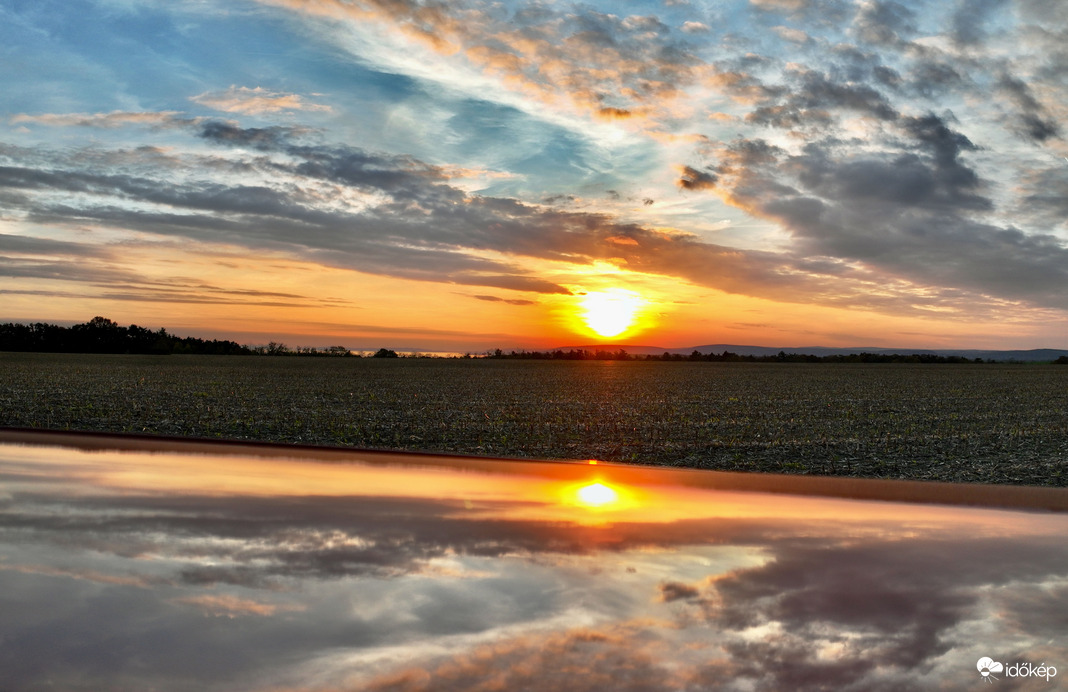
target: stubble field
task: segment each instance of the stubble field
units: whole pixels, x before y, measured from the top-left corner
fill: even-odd
[[[588,459],[727,470],[1056,486],[1068,486],[1068,367],[1039,365],[864,365],[582,361],[578,362],[277,357],[73,355],[0,353],[0,425],[62,430],[90,430],[552,459]]]

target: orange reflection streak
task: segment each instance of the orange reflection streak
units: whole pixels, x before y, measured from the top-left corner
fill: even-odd
[[[144,492],[192,495],[285,497],[304,495],[408,498],[452,503],[441,511],[456,514],[542,521],[566,521],[589,525],[629,522],[658,523],[708,518],[788,518],[901,522],[902,508],[892,502],[866,503],[842,498],[786,494],[785,487],[805,486],[806,478],[728,474],[583,463],[547,463],[392,453],[227,446],[202,442],[132,441],[116,438],[112,443],[128,445],[128,449],[4,445],[0,454],[0,497],[45,482],[51,489],[68,482],[75,492],[117,493]],[[908,511],[909,522],[957,523],[967,516],[972,526],[996,535],[1013,529],[1009,524],[1043,524],[1041,515],[1010,514],[979,508],[913,504]],[[904,486],[926,493],[926,484],[867,484],[857,488],[885,487],[888,492]],[[777,487],[777,492],[721,487],[728,482]],[[4,471],[21,472],[31,469],[33,480],[20,481]],[[166,453],[143,452],[144,445],[171,447]],[[851,479],[808,479],[812,483],[843,483]],[[1014,488],[993,488],[998,497],[1013,492]],[[938,488],[943,497],[952,486]]]
[[[638,513],[660,514],[656,494],[641,488],[606,479],[603,474],[577,482],[556,484],[556,488],[552,493],[558,500],[557,512],[570,515],[570,519],[582,524],[603,524],[608,520],[634,520]]]
[[[577,494],[581,502],[591,506],[598,507],[610,504],[618,500],[620,495],[612,488],[601,483],[595,483],[583,487],[579,489]]]

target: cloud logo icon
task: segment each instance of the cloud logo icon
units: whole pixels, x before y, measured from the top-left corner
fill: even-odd
[[[991,674],[996,673],[1000,673],[1005,669],[1003,664],[995,661],[989,657],[981,657],[976,664],[977,669],[980,673],[983,679],[989,682],[993,679],[998,679]]]

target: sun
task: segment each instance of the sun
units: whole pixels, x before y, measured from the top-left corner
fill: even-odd
[[[632,291],[619,288],[614,288],[587,293],[581,303],[583,311],[582,318],[589,328],[601,337],[614,337],[624,332],[634,325],[644,301],[640,295]]]

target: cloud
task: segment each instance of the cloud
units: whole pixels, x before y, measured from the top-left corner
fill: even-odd
[[[741,140],[714,153],[720,160],[706,168],[682,167],[678,185],[687,192],[714,191],[732,204],[784,224],[799,243],[792,252],[740,250],[699,240],[691,234],[651,229],[604,214],[566,211],[525,204],[514,199],[471,194],[451,184],[447,170],[408,156],[376,154],[358,148],[317,142],[314,134],[301,127],[246,128],[213,120],[191,128],[203,140],[227,149],[229,156],[169,157],[162,175],[139,159],[117,151],[112,156],[39,150],[29,165],[0,167],[0,185],[14,202],[8,211],[34,223],[74,227],[97,225],[210,245],[239,245],[254,251],[278,252],[323,265],[409,279],[567,295],[571,291],[522,267],[527,258],[589,265],[605,260],[637,271],[678,278],[730,292],[789,301],[857,305],[889,311],[910,311],[916,303],[967,301],[973,312],[989,301],[979,296],[929,292],[932,283],[988,292],[1059,306],[1057,240],[974,223],[965,214],[990,209],[979,178],[960,158],[976,146],[935,116],[896,118],[903,153],[843,156],[835,146],[814,144],[795,156],[761,140]],[[108,282],[105,266],[79,268],[69,274],[61,260],[29,258],[7,261],[5,273]],[[1021,277],[977,239],[983,235],[1017,255],[1020,266],[1035,260],[1044,270]],[[944,254],[974,247],[973,260],[986,264],[985,275],[959,264],[939,262],[938,247],[924,244],[945,237]],[[828,277],[811,271],[813,256],[861,260],[868,263]],[[869,235],[872,203],[887,207],[875,218],[890,231]],[[919,209],[936,229],[922,234],[909,230],[923,220]],[[897,285],[876,273],[881,268],[902,278]],[[895,258],[886,250],[896,241],[906,250]],[[122,282],[139,283],[128,271]]]
[[[1048,116],[1046,109],[1039,103],[1026,83],[1007,74],[1000,76],[997,89],[1020,109],[1016,115],[1016,130],[1024,137],[1038,143],[1042,143],[1052,138],[1060,137],[1061,132],[1059,124],[1052,118]]]
[[[782,94],[769,95],[761,104],[746,116],[747,123],[787,128],[815,125],[825,129],[834,119],[832,112],[836,109],[858,112],[885,121],[896,120],[898,112],[879,91],[867,85],[843,84],[830,80],[826,75],[812,71],[796,72],[792,79],[795,84],[792,90]]]
[[[290,139],[296,138],[308,132],[305,128],[286,126],[273,126],[265,128],[243,128],[234,123],[215,120],[208,120],[203,123],[197,132],[198,136],[208,140],[229,145],[249,147],[263,151],[267,151],[279,149],[286,145]]]
[[[777,26],[772,29],[778,36],[784,40],[799,44],[804,44],[810,42],[810,37],[804,31],[792,27],[782,26]]]
[[[292,180],[292,186],[276,183],[250,185],[220,180],[183,179],[184,170],[172,171],[174,178],[165,180],[121,169],[109,173],[80,169],[77,159],[57,157],[66,169],[13,167],[0,168],[0,186],[27,194],[50,192],[46,198],[24,199],[21,213],[39,222],[75,224],[93,222],[172,237],[284,250],[327,264],[402,277],[550,293],[569,293],[554,283],[528,275],[509,263],[475,257],[464,250],[480,245],[481,227],[514,215],[537,218],[537,210],[509,201],[470,197],[446,183],[443,171],[407,157],[385,157],[354,149],[304,145],[294,142],[306,130],[282,127],[241,129],[222,122],[204,123],[199,133],[202,138],[228,146],[288,154],[297,161],[247,161],[247,170]],[[351,207],[324,211],[318,203],[338,184],[358,195]],[[86,194],[87,200],[56,201],[56,192]],[[495,236],[496,249],[509,250],[507,233]],[[411,215],[414,208],[422,209],[442,225]],[[9,264],[8,272],[31,270],[24,261],[21,269]]]
[[[0,233],[0,253],[34,256],[42,255],[51,257],[60,256],[85,257],[107,257],[113,255],[109,250],[98,245],[30,236],[7,234]],[[4,173],[0,171],[0,179]]]
[[[1037,167],[1021,180],[1021,194],[1018,205],[1014,210],[1014,215],[1021,220],[1026,220],[1031,225],[1053,229],[1068,224],[1068,161],[1061,159],[1052,166],[1043,168]]]
[[[796,12],[807,8],[812,4],[810,0],[748,0],[752,5],[760,10],[771,11],[775,11]]]
[[[485,295],[474,295],[473,298],[480,300],[492,302],[503,302],[512,305],[523,306],[536,304],[536,302],[534,301],[522,299],[505,299],[497,296]]]
[[[304,16],[328,17],[358,24],[376,21],[406,38],[417,42],[453,61],[459,56],[512,91],[554,107],[567,106],[589,114],[610,115],[667,112],[681,95],[681,87],[694,81],[693,68],[701,63],[690,47],[656,16],[619,16],[586,9],[533,5],[521,7],[513,12],[498,12],[482,7],[464,7],[442,4],[429,6],[411,2],[384,2],[377,0],[351,4],[334,1],[261,0],[267,4],[283,6]]]
[[[707,25],[701,22],[695,21],[685,21],[681,27],[681,30],[685,33],[695,34],[698,33],[707,33],[711,31]]]
[[[198,123],[200,119],[185,117],[179,111],[135,112],[114,111],[109,113],[71,113],[61,114],[57,113],[47,114],[16,114],[9,119],[12,124],[30,124],[54,127],[69,127],[73,126],[111,129],[135,125],[145,125],[162,128],[187,127]]]
[[[679,187],[688,190],[694,190],[711,189],[715,187],[718,177],[716,174],[708,171],[701,171],[689,166],[679,166],[680,174],[678,182]]]
[[[894,121],[900,136],[882,154],[849,151],[832,142],[811,142],[800,153],[791,154],[762,140],[739,140],[719,152],[717,192],[734,205],[780,223],[794,235],[796,253],[862,262],[879,274],[901,278],[924,285],[950,287],[1063,309],[1068,282],[1068,248],[1056,237],[978,221],[975,217],[993,209],[993,201],[984,194],[986,185],[964,158],[979,148],[940,117],[930,114],[923,116],[901,116]]]
[[[853,21],[852,30],[862,41],[873,44],[888,46],[898,46],[907,41],[906,37],[916,33],[915,14],[910,8],[894,0],[862,0],[858,5],[858,10]]]
[[[50,168],[10,167],[0,170],[0,185],[32,195],[20,212],[40,223],[67,224],[97,223],[171,237],[281,251],[328,265],[407,278],[544,293],[570,293],[566,288],[524,272],[517,264],[480,256],[479,251],[489,250],[513,256],[586,263],[616,258],[628,262],[632,268],[705,281],[732,290],[769,292],[761,284],[775,283],[776,260],[701,243],[686,235],[670,235],[617,221],[608,215],[566,212],[528,205],[510,199],[470,195],[450,185],[443,170],[410,157],[373,154],[351,147],[303,143],[304,130],[289,128],[242,128],[212,121],[198,128],[201,138],[229,147],[285,156],[245,159],[247,170],[267,176],[268,182],[252,185],[229,179],[201,179],[178,169],[164,181],[139,172],[82,170],[73,159],[54,156]],[[323,208],[319,201],[327,197],[338,199],[338,189],[351,193],[352,203]],[[77,193],[88,197],[57,202],[56,192]],[[705,184],[712,174],[694,177],[693,185]]]
[[[301,95],[282,92],[270,91],[261,87],[239,87],[233,85],[222,91],[204,92],[189,99],[194,102],[220,111],[253,115],[273,114],[285,111],[329,112],[333,109],[329,106],[306,102]]]
[[[715,50],[690,38],[708,34],[738,39],[723,26],[688,10],[671,27],[661,15],[619,16],[569,6],[523,5],[506,12],[483,6],[424,5],[407,2],[271,1],[303,19],[325,18],[358,26],[374,21],[406,42],[418,43],[458,69],[472,66],[525,101],[582,112],[591,118],[637,121],[650,131],[684,132],[695,125],[680,114],[701,108],[702,90],[731,97],[730,126],[749,128],[736,141],[760,142],[763,128],[784,131],[794,142],[788,147],[774,131],[766,136],[785,150],[780,169],[726,176],[708,149],[715,136],[705,135],[696,152],[710,165],[688,164],[674,180],[684,192],[713,191],[741,209],[777,223],[797,241],[776,254],[737,250],[688,241],[686,249],[707,263],[702,267],[672,251],[683,243],[665,243],[649,230],[618,232],[613,217],[575,214],[566,221],[587,226],[584,232],[556,234],[539,227],[549,217],[494,198],[471,196],[464,214],[439,215],[449,181],[439,182],[435,204],[409,202],[409,210],[499,228],[501,233],[474,230],[444,229],[431,241],[422,230],[393,228],[392,236],[418,240],[404,251],[412,266],[402,271],[400,258],[376,257],[389,274],[426,277],[420,257],[448,265],[470,261],[470,248],[484,248],[519,258],[609,260],[731,291],[763,297],[782,296],[896,312],[932,306],[974,316],[1004,300],[1058,308],[1063,304],[1037,280],[1010,278],[1033,260],[1040,262],[1039,275],[1060,287],[1063,277],[1043,251],[1064,249],[1041,229],[1010,227],[995,204],[994,179],[980,178],[978,166],[964,162],[979,146],[954,128],[951,114],[929,115],[917,101],[980,97],[985,86],[972,53],[993,32],[1015,31],[992,23],[1002,8],[996,0],[964,0],[952,10],[953,27],[940,37],[925,37],[924,15],[895,0],[816,4],[801,0],[762,0],[749,3],[754,23],[742,34],[753,39],[746,50]],[[1037,143],[1059,135],[1059,123],[1021,78],[1001,79],[999,87],[1016,107],[1010,127]],[[351,185],[368,185],[361,162],[342,175],[324,167],[344,165],[331,153],[318,160],[309,148],[303,169],[319,169],[314,175]],[[401,171],[395,161],[372,171],[399,183],[389,194],[403,194],[418,177],[425,184],[434,178],[431,169]],[[794,56],[761,44],[758,38],[779,36],[820,47],[822,58],[804,51]],[[994,246],[1016,258],[992,284]],[[490,273],[489,268],[440,272],[462,283]],[[828,267],[837,262],[838,291],[811,267]],[[869,201],[885,213],[865,240]],[[630,254],[607,251],[622,236],[638,244]],[[907,268],[924,242],[934,242],[932,257]],[[949,262],[949,244],[964,243],[965,256]],[[941,151],[934,140],[940,131],[957,144]],[[1015,76],[1013,59],[1006,59],[996,68]],[[723,266],[734,261],[753,273],[747,276]],[[891,192],[889,200],[877,200],[879,184]],[[920,212],[909,211],[910,199],[918,202]]]
[[[952,19],[953,23],[952,37],[957,43],[970,46],[979,44],[987,38],[987,29],[986,25],[995,14],[1010,4],[1005,0],[964,0],[959,2]]]

